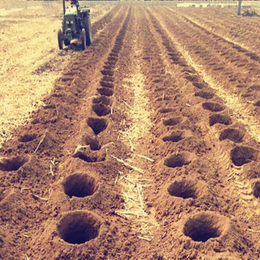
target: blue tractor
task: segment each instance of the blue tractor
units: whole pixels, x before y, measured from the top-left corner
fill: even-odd
[[[91,44],[92,40],[91,24],[90,15],[90,9],[85,7],[80,7],[77,0],[71,0],[69,7],[65,8],[65,0],[63,0],[63,14],[62,29],[59,29],[58,34],[58,41],[59,49],[63,49],[63,45],[67,46],[70,45],[73,39],[81,39],[81,47],[83,51],[87,46]]]

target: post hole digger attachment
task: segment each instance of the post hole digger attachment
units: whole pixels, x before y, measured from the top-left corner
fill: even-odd
[[[66,46],[70,45],[73,39],[81,39],[81,45],[83,51],[87,46],[91,44],[92,40],[91,24],[90,15],[90,9],[86,7],[80,7],[77,0],[70,0],[70,6],[66,8],[65,5],[65,0],[63,0],[63,14],[62,29],[59,29],[58,34],[58,41],[59,49],[63,49],[63,44]]]

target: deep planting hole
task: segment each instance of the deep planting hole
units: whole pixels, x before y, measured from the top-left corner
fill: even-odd
[[[110,82],[104,81],[102,81],[101,79],[100,84],[102,87],[110,88],[114,88],[114,84]]]
[[[254,104],[254,106],[260,106],[260,99],[258,102],[257,100]]]
[[[114,82],[114,77],[106,75],[107,76],[103,76],[101,80],[102,81]]]
[[[105,61],[104,63],[105,65],[114,67],[116,63],[116,61]]]
[[[99,118],[93,118],[91,117],[87,119],[87,123],[93,130],[96,135],[103,131],[107,128],[107,121],[105,119]]]
[[[248,87],[244,84],[239,84],[235,87],[239,88],[243,88]]]
[[[225,109],[225,106],[221,104],[213,102],[206,102],[202,104],[202,107],[207,110],[214,111],[212,112],[217,112],[221,111]]]
[[[95,104],[101,103],[105,105],[110,105],[112,104],[112,100],[109,98],[105,96],[101,95],[100,97],[94,98],[93,98],[92,102]]]
[[[256,84],[254,84],[248,88],[248,92],[253,91],[259,91],[260,89],[260,85]]]
[[[118,53],[117,53],[112,52],[108,55],[112,57],[113,56],[114,57],[118,57]]]
[[[99,233],[100,222],[97,217],[90,213],[91,212],[83,211],[74,211],[76,212],[71,212],[64,216],[58,224],[57,227],[58,234],[60,238],[67,242],[71,244],[81,244],[91,240],[97,237]]]
[[[120,52],[121,48],[119,47],[115,47],[110,51],[116,54],[118,54]]]
[[[99,116],[104,116],[110,113],[111,112],[111,108],[110,107],[103,104],[94,104],[92,107],[93,111]]]
[[[197,96],[201,97],[205,99],[212,99],[214,97],[214,93],[205,91],[199,91],[195,93],[195,96]]]
[[[111,66],[109,66],[105,65],[102,67],[106,70],[112,70],[116,67],[114,66],[109,65]]]
[[[258,151],[250,147],[244,146],[238,146],[231,150],[231,158],[233,163],[237,166],[241,166],[244,164],[248,163],[252,161],[256,161],[258,156]]]
[[[224,130],[220,133],[219,140],[221,141],[225,139],[228,139],[236,143],[241,142],[242,142],[243,136],[244,138],[244,133],[241,131],[237,129],[229,128]]]
[[[206,88],[208,85],[205,83],[192,82],[192,83],[196,88],[201,89]]]
[[[118,59],[119,58],[112,56],[110,56],[106,59],[109,61],[115,61],[115,63]]]
[[[185,199],[188,198],[194,198],[198,197],[196,195],[197,191],[196,186],[194,181],[186,180],[185,179],[180,181],[175,181],[168,187],[168,191],[171,196],[180,197]]]
[[[171,155],[166,158],[165,157],[164,164],[168,167],[174,168],[177,167],[182,167],[182,166],[190,164],[191,161],[190,156],[185,153],[181,153],[177,154]]]
[[[103,70],[101,71],[102,75],[107,76],[113,76],[114,75],[114,71],[112,70]]]
[[[97,161],[96,158],[89,155],[85,154],[81,152],[79,152],[75,155],[73,156],[76,157],[77,157],[82,160],[86,162],[88,162],[93,163]]]
[[[254,183],[253,188],[253,195],[257,198],[259,198],[260,196],[260,181],[258,181]]]
[[[32,141],[37,138],[37,134],[33,133],[34,134],[27,133],[25,134],[21,136],[20,136],[18,140],[21,142],[28,142]]]
[[[97,89],[100,94],[106,96],[112,96],[114,92],[112,91],[114,90],[104,87],[103,88],[99,88]]]
[[[191,238],[192,240],[200,242],[205,242],[209,239],[211,238],[215,238],[220,236],[224,230],[224,216],[222,220],[220,217],[219,217],[209,213],[201,213],[189,219],[188,220],[185,224],[183,230],[185,235]]]
[[[17,157],[13,157],[8,159],[6,158],[1,161],[0,162],[0,170],[5,171],[15,171],[17,170],[25,164],[28,160],[29,159],[24,157],[18,156]]]
[[[164,142],[169,141],[173,142],[177,142],[183,139],[184,139],[183,132],[181,131],[173,131],[170,135],[166,136],[165,135],[162,139]]]
[[[223,124],[226,125],[230,125],[232,122],[230,117],[226,115],[216,114],[214,114],[210,116],[209,121],[210,126],[212,126],[217,123]]]
[[[189,81],[193,83],[195,82],[196,84],[199,80],[197,76],[187,75],[184,77]]]
[[[84,197],[93,195],[95,191],[95,179],[85,174],[76,173],[78,174],[74,174],[67,177],[66,178],[63,184],[63,186],[65,194],[69,196],[70,197],[74,196],[77,197]]]
[[[167,113],[172,112],[175,110],[172,108],[162,108],[164,109],[159,109],[159,111],[157,112],[162,113]]]
[[[172,126],[176,125],[182,121],[182,118],[180,117],[172,117],[174,118],[165,119],[163,120],[163,124],[166,126]]]

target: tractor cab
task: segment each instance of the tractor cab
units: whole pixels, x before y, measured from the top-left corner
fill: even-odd
[[[87,47],[86,46],[91,44],[92,38],[91,28],[90,15],[90,11],[89,9],[85,7],[81,8],[79,6],[78,1],[71,1],[70,5],[66,9],[65,6],[65,1],[63,0],[63,13],[64,15],[62,25],[62,30],[59,30],[58,34],[58,38],[59,48],[62,49],[63,47],[63,43],[67,46],[70,44],[73,39],[80,39],[82,42],[82,48],[83,50]]]

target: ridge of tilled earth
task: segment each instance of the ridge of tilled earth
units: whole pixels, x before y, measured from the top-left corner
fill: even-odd
[[[259,259],[258,235],[259,215],[258,199],[259,195],[259,144],[249,133],[246,127],[211,86],[181,51],[176,41],[182,42],[189,38],[178,34],[177,28],[170,34],[174,21],[166,11],[163,15],[161,9],[123,6],[102,31],[91,47],[87,49],[57,83],[51,96],[45,100],[46,107],[34,113],[31,123],[17,129],[15,137],[4,145],[1,151],[4,157],[0,162],[1,185],[1,206],[0,215],[2,255],[5,259],[18,259],[26,255],[31,259],[219,259]],[[127,60],[132,54],[128,52],[126,41],[130,44],[133,32],[137,34],[142,59],[141,66],[146,92],[150,100],[151,137],[143,139],[143,150],[156,161],[144,172],[143,177],[152,180],[152,186],[143,193],[145,204],[144,209],[149,214],[154,214],[159,227],[152,228],[153,236],[152,241],[139,240],[133,222],[116,214],[117,210],[124,208],[120,187],[114,184],[123,168],[112,157],[127,158],[132,154],[130,148],[117,135],[127,127],[122,121],[127,122],[127,110],[120,109],[120,102],[124,100],[131,105],[131,97],[124,97],[125,92],[122,85],[128,72]],[[130,28],[135,18],[140,22],[138,28]],[[174,41],[172,36],[178,36]]]
[[[242,45],[253,50],[259,54],[259,46],[258,35],[260,31],[258,26],[259,22],[259,17],[251,17],[252,19],[248,17],[244,17],[235,15],[236,11],[233,9],[225,9],[220,10],[216,9],[206,10],[200,10],[199,16],[195,9],[185,8],[185,12],[178,8],[178,11],[190,19],[193,19],[197,23],[210,30],[218,34],[238,42]],[[244,26],[246,28],[250,28],[250,30],[243,30]]]

